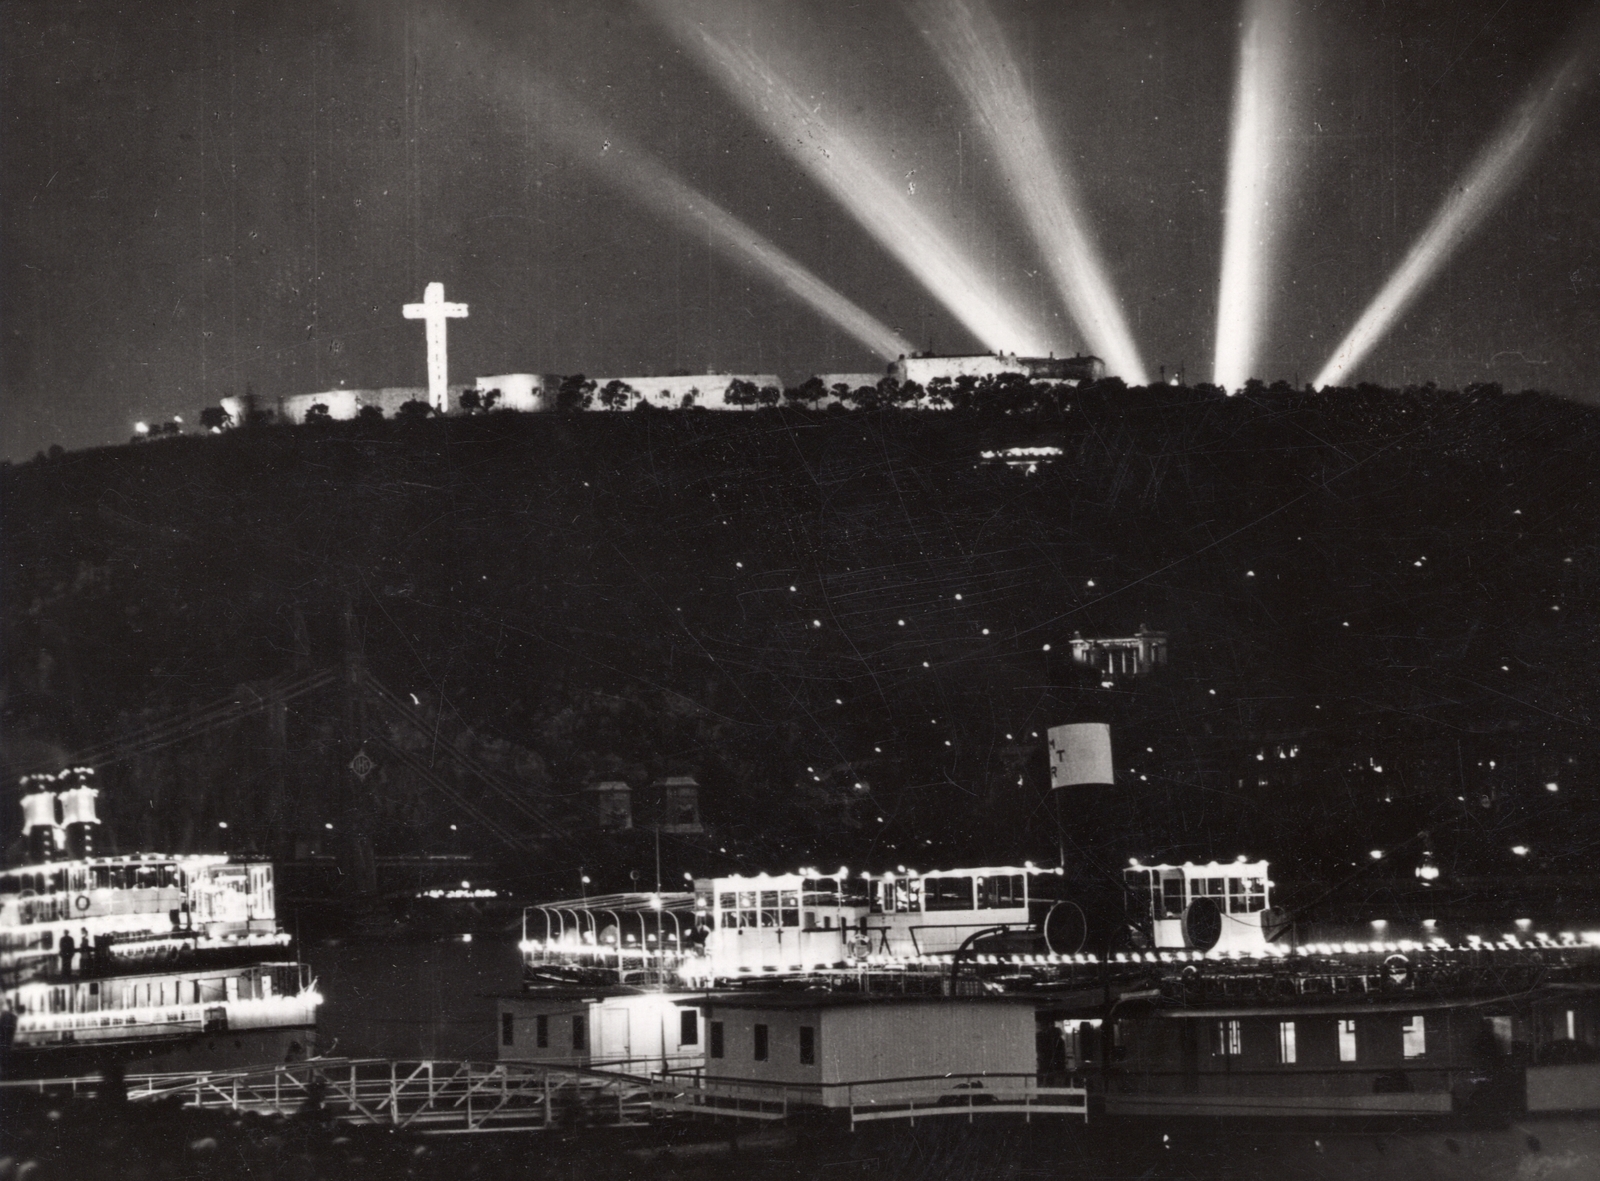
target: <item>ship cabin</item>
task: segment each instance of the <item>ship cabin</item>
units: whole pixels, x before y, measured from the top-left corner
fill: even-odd
[[[832,877],[805,871],[797,874],[732,876],[695,881],[695,923],[702,942],[703,962],[691,968],[691,974],[710,980],[765,974],[793,974],[841,967],[865,951],[861,921],[868,908],[867,882],[842,870]]]
[[[278,942],[273,866],[266,862],[235,862],[222,855],[94,857],[24,866],[0,872],[0,949],[9,964],[29,975],[70,946],[122,958],[162,950],[156,944],[193,948],[222,940],[247,943]]]
[[[905,960],[955,954],[970,938],[998,930],[1043,930],[1046,913],[1063,896],[1061,869],[1039,869],[1030,864],[917,873],[911,870],[885,874],[869,881],[869,906],[865,922],[869,954]]]
[[[707,979],[805,973],[891,960],[904,961],[952,955],[973,936],[1003,930],[1041,930],[1045,914],[1062,894],[1061,871],[1025,865],[922,872],[903,868],[879,875],[852,875],[846,868],[831,876],[809,871],[786,875],[734,876],[696,881],[696,926],[705,934],[700,975]]]
[[[5,1003],[17,1018],[13,1044],[20,1048],[68,1043],[105,1043],[191,1035],[198,1032],[313,1025],[320,1000],[306,965],[297,963],[260,963],[238,968],[177,970],[106,978],[27,983],[6,991]]]
[[[1247,862],[1242,859],[1229,863],[1143,865],[1134,859],[1123,873],[1130,924],[1157,949],[1179,949],[1256,956],[1266,954],[1268,925],[1276,915],[1270,903],[1272,884],[1267,861]]]

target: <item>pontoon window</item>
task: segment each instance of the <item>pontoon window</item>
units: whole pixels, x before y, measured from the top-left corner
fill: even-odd
[[[1417,1015],[1410,1018],[1402,1028],[1402,1040],[1403,1058],[1410,1059],[1424,1057],[1426,1053],[1426,1029],[1424,1016]]]
[[[1297,1063],[1297,1043],[1295,1022],[1291,1021],[1279,1022],[1278,1033],[1278,1049],[1279,1063],[1287,1065]]]
[[[974,891],[974,880],[970,877],[929,877],[924,880],[924,911],[975,910]]]
[[[1339,1058],[1341,1062],[1357,1062],[1357,1046],[1356,1023],[1355,1019],[1339,1019],[1338,1024],[1338,1038]]]
[[[1247,895],[1247,911],[1252,913],[1264,910],[1266,903],[1266,886],[1265,879],[1258,877],[1252,877],[1245,880]]]
[[[1242,1051],[1242,1036],[1241,1023],[1238,1019],[1220,1021],[1216,1022],[1216,1052],[1218,1056],[1232,1057],[1240,1055]]]
[[[789,928],[798,927],[800,923],[799,914],[799,891],[785,890],[780,893],[780,906],[781,926]]]

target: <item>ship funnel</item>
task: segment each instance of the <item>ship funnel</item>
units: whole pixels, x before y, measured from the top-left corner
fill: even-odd
[[[62,824],[65,830],[67,847],[71,855],[77,859],[94,855],[96,831],[100,822],[96,813],[97,789],[82,785],[60,793]]]
[[[56,793],[51,791],[37,791],[22,796],[21,800],[24,816],[24,831],[30,858],[36,861],[53,860],[61,845],[56,816]]]
[[[1093,785],[1110,785],[1114,782],[1110,729],[1106,723],[1077,723],[1053,727],[1048,730],[1051,788],[1063,788]]]

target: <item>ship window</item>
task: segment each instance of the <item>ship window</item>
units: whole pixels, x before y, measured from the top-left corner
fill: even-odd
[[[1231,877],[1228,881],[1228,909],[1230,913],[1246,913],[1248,902],[1243,879]]]
[[[1184,885],[1182,877],[1173,876],[1162,879],[1162,897],[1164,918],[1181,918],[1184,910]]]
[[[816,1028],[809,1026],[800,1026],[799,1031],[799,1060],[801,1065],[814,1065],[816,1061]]]
[[[1005,909],[1023,906],[1025,897],[1023,882],[1023,875],[998,875],[993,877],[981,879],[981,886],[979,904],[979,909]]]
[[[0,875],[0,895],[12,895],[21,893],[22,887],[20,876],[13,874]]]
[[[538,1014],[535,1019],[536,1047],[542,1049],[549,1047],[549,1017],[545,1014]]]
[[[802,900],[804,905],[813,906],[833,906],[838,904],[839,900],[838,882],[834,879],[825,878],[821,879],[806,879],[803,883],[804,896]]]
[[[1352,1019],[1340,1019],[1338,1025],[1339,1061],[1344,1062],[1357,1062],[1356,1020]]]
[[[818,928],[816,911],[808,910],[804,912],[804,929],[810,931]]]
[[[709,1026],[709,1057],[719,1059],[724,1057],[725,1048],[724,1033],[724,1023],[720,1021],[710,1021]]]
[[[1422,1057],[1426,1055],[1426,1038],[1425,1019],[1421,1014],[1410,1018],[1402,1028],[1402,1040],[1403,1058],[1410,1059]]]
[[[1253,913],[1263,910],[1266,904],[1266,884],[1264,879],[1260,877],[1252,877],[1245,880],[1248,897],[1248,911]]]
[[[931,877],[924,880],[924,910],[929,911],[974,910],[973,878],[968,877]]]
[[[501,1046],[514,1046],[514,1014],[508,1012],[501,1014]]]
[[[586,1015],[573,1015],[572,1020],[572,1048],[576,1051],[587,1051],[587,1038]]]
[[[798,927],[800,923],[799,912],[799,891],[782,891],[780,897],[780,908],[781,926],[791,928]]]
[[[724,911],[736,910],[738,907],[737,894],[733,892],[724,892],[719,895],[719,902],[720,908]]]
[[[722,927],[731,929],[739,926],[739,912],[733,909],[722,911],[721,920]]]
[[[1278,1040],[1279,1060],[1280,1064],[1294,1064],[1296,1060],[1296,1027],[1293,1021],[1279,1022],[1278,1031]]]
[[[1216,1022],[1216,1055],[1227,1057],[1238,1056],[1242,1050],[1241,1021],[1235,1019]]]
[[[870,912],[874,914],[883,913],[884,907],[883,901],[884,889],[884,883],[874,878],[869,884],[870,894]]]
[[[680,1013],[680,1046],[686,1046],[697,1045],[699,1041],[698,1032],[698,1012],[693,1009],[682,1009]]]
[[[779,902],[779,892],[774,890],[760,892],[760,905],[763,910],[774,910],[778,908]]]
[[[753,1059],[757,1061],[767,1061],[769,1056],[769,1030],[767,1024],[758,1024],[753,1025]]]

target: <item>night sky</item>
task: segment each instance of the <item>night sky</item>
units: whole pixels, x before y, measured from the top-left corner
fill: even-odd
[[[279,0],[269,5],[9,3],[1,9],[0,306],[4,455],[22,459],[55,442],[73,448],[126,440],[136,419],[185,416],[247,387],[268,398],[337,386],[422,385],[422,330],[399,313],[433,279],[472,313],[450,327],[452,379],[515,371],[604,374],[715,370],[774,372],[793,385],[813,372],[880,370],[884,360],[689,227],[616,184],[607,153],[645,151],[920,348],[981,352],[981,343],[784,151],[667,28],[659,10],[622,0],[552,3]],[[1565,45],[1587,10],[1573,3],[1446,0],[1305,6],[1296,17],[1290,212],[1271,285],[1259,376],[1309,381],[1501,122]],[[1147,368],[1210,380],[1237,29],[1230,5],[1131,1],[994,4],[1052,143],[1070,169]],[[998,290],[1049,330],[1059,353],[1082,346],[962,99],[920,29],[917,10],[896,4],[738,3],[697,4],[721,34],[797,82],[813,109],[848,127]],[[1385,383],[1494,381],[1593,399],[1600,342],[1600,85],[1573,101],[1524,176],[1351,378]]]

